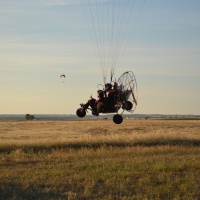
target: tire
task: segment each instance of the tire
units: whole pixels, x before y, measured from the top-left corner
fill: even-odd
[[[113,122],[116,124],[121,124],[123,121],[123,117],[121,115],[117,114],[113,116]]]
[[[77,109],[76,113],[78,117],[82,118],[85,117],[86,113],[86,111],[84,110],[81,109],[83,108],[78,108],[80,109]]]
[[[132,109],[133,107],[133,103],[129,101],[128,101],[124,102],[124,103],[122,107],[124,109],[128,111]]]

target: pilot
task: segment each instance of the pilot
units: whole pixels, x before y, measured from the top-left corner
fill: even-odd
[[[103,110],[105,99],[104,95],[104,91],[102,90],[98,90],[97,93],[98,98],[97,99],[95,103],[96,106],[95,107],[96,109],[94,110],[96,111],[92,113],[97,116],[98,116],[101,111]]]
[[[117,88],[118,87],[117,82],[114,82],[114,83],[113,87],[112,84],[108,83],[105,85],[106,101],[110,106],[111,103],[111,106],[114,102],[115,95],[116,95],[118,91]]]

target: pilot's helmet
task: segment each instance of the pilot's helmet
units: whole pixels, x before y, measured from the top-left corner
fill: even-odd
[[[103,98],[104,96],[104,91],[102,90],[98,90],[97,93],[99,98]]]
[[[103,94],[105,92],[102,90],[98,90],[97,93],[99,94]]]
[[[105,85],[105,90],[109,90],[112,89],[112,84],[108,83],[106,84]]]
[[[114,86],[113,86],[115,90],[117,90],[118,84],[117,82],[114,82]]]

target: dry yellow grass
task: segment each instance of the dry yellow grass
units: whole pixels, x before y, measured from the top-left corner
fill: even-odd
[[[68,121],[0,121],[0,199],[69,199],[73,200],[78,199],[126,199],[130,200],[135,199],[139,200],[148,199],[194,199],[198,200],[200,197],[200,187],[199,180],[200,167],[200,125],[199,121],[193,120],[179,120],[127,119],[120,125],[113,124],[112,120],[99,120],[90,121],[86,120]]]
[[[84,121],[0,121],[0,145],[18,145],[41,144],[47,144],[49,145],[58,143],[67,144],[80,142],[83,143],[107,143],[111,142],[118,143],[123,143],[131,145],[140,145],[173,144],[175,145],[181,143],[199,145],[200,141],[200,121],[196,120],[163,120],[127,119],[120,125],[113,124],[112,120]]]

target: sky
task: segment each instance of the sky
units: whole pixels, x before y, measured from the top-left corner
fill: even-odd
[[[103,82],[98,57],[94,52],[94,47],[89,29],[86,22],[81,0],[0,0],[0,89],[1,93],[0,102],[0,114],[75,114],[80,104],[87,102],[90,96],[96,97],[97,85]],[[124,45],[123,52],[114,74],[118,78],[124,71],[133,71],[137,79],[138,93],[138,105],[135,111],[136,114],[189,114],[200,115],[200,109],[200,0],[147,0],[139,13],[135,24]],[[66,78],[60,78],[60,74],[65,74]]]

